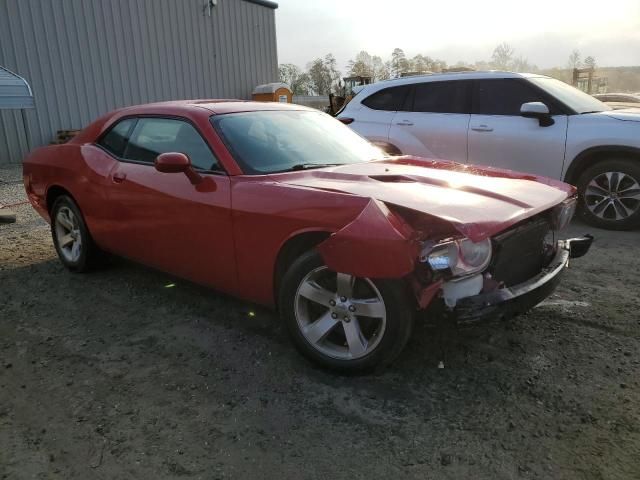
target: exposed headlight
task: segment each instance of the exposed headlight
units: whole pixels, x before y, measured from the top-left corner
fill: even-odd
[[[562,230],[568,226],[574,215],[576,208],[577,202],[575,196],[567,199],[560,204],[555,207],[552,212],[552,226],[553,230],[558,231]]]
[[[461,239],[447,242],[435,245],[426,245],[421,255],[421,261],[429,264],[432,269],[437,271],[450,270],[454,276],[462,276],[478,272],[484,270],[490,263],[492,252],[491,239],[486,239],[483,241],[475,243],[468,239]]]

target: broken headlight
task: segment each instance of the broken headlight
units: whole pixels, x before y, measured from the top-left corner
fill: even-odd
[[[435,271],[449,270],[455,276],[463,276],[479,272],[485,269],[489,264],[491,260],[492,250],[491,239],[486,239],[479,242],[473,242],[467,238],[458,240],[449,241],[434,245],[430,244],[424,246],[420,259],[424,263],[428,263],[431,268]]]
[[[567,227],[574,215],[576,208],[577,200],[576,202],[576,197],[572,197],[565,200],[560,204],[555,207],[552,211],[552,229],[555,231],[560,231]]]

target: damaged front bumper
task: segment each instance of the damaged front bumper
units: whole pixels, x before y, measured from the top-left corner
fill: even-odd
[[[587,253],[594,239],[589,234],[584,237],[559,241],[556,253],[553,259],[539,274],[524,282],[513,286],[499,289],[491,292],[458,299],[454,308],[451,309],[450,314],[458,323],[469,323],[483,320],[511,318],[527,311],[534,307],[550,295],[555,290],[570,259],[581,257]]]

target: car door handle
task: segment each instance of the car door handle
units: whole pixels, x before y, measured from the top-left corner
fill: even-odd
[[[415,125],[411,122],[407,120],[403,120],[403,121],[396,122],[396,125],[403,126],[411,126]]]
[[[489,132],[493,131],[493,128],[483,124],[481,125],[473,126],[470,128],[474,131],[483,132]]]
[[[126,178],[126,174],[122,172],[115,172],[112,177],[113,182],[116,183],[122,183]]]

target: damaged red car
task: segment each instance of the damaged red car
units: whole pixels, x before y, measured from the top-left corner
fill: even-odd
[[[444,316],[453,323],[509,317],[529,310],[555,289],[569,260],[587,253],[592,237],[560,241],[559,234],[572,218],[575,206],[575,188],[561,182],[515,172],[412,157],[389,157],[330,116],[301,106],[235,101],[198,100],[152,104],[116,110],[93,123],[66,144],[40,148],[24,161],[24,185],[32,205],[50,223],[54,244],[61,261],[71,271],[84,272],[97,265],[105,252],[127,258],[247,300],[278,308],[296,347],[309,358],[327,367],[352,371],[369,369],[392,361],[408,342],[415,317]]]

